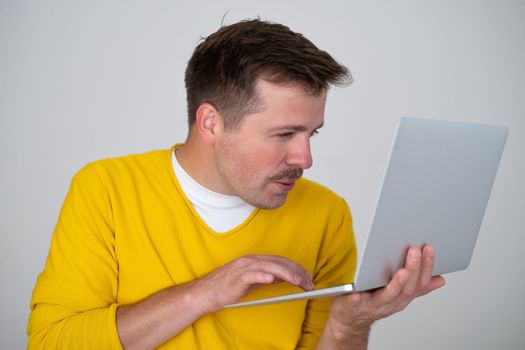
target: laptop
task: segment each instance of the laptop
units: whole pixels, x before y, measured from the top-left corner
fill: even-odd
[[[227,308],[262,305],[271,303],[328,297],[369,290],[385,286],[396,272],[403,267],[408,247],[432,244],[437,252],[432,275],[438,275],[466,269],[469,265],[508,133],[508,127],[501,126],[411,118],[401,118],[394,141],[372,222],[353,283],[326,288],[228,305]]]

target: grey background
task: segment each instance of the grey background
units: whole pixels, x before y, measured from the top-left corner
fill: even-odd
[[[521,349],[525,343],[525,285],[523,256],[525,215],[525,1],[269,1],[194,1],[183,4],[173,1],[0,1],[0,281],[0,346],[4,350],[25,348],[28,305],[34,282],[45,261],[54,224],[72,175],[84,164],[96,159],[168,147],[186,137],[186,124],[183,76],[186,62],[199,39],[217,30],[226,11],[225,24],[256,17],[281,22],[304,34],[352,70],[356,82],[348,88],[331,90],[324,129],[313,139],[314,167],[306,175],[331,187],[347,199],[353,211],[358,245],[361,249],[379,189],[396,123],[401,115],[506,125],[511,130],[470,269],[447,276],[447,287],[412,304],[404,312],[374,325],[369,349]]]

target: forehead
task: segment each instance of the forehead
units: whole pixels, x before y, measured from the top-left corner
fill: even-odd
[[[276,84],[261,79],[257,82],[256,91],[258,102],[258,106],[257,110],[245,116],[242,124],[257,124],[258,127],[266,127],[271,128],[286,124],[303,126],[306,128],[314,128],[323,123],[325,106],[327,94],[326,90],[314,95],[309,92],[299,83]]]

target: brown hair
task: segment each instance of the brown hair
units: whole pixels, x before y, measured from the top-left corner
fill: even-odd
[[[233,130],[238,127],[243,116],[257,108],[258,102],[255,86],[258,78],[274,83],[299,82],[310,94],[317,95],[333,84],[341,85],[352,81],[351,75],[347,68],[339,64],[326,52],[319,49],[309,40],[301,34],[292,31],[284,25],[257,20],[249,20],[222,27],[202,41],[195,49],[188,63],[185,75],[188,109],[188,120],[190,128],[194,125],[196,111],[201,104],[207,102],[215,106],[225,118],[225,129]]]

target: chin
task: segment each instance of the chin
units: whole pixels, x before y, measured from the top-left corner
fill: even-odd
[[[287,194],[276,194],[278,195],[273,195],[269,198],[264,200],[256,199],[252,202],[248,201],[247,202],[256,207],[262,209],[271,210],[276,209],[284,205],[286,201],[287,197]]]

